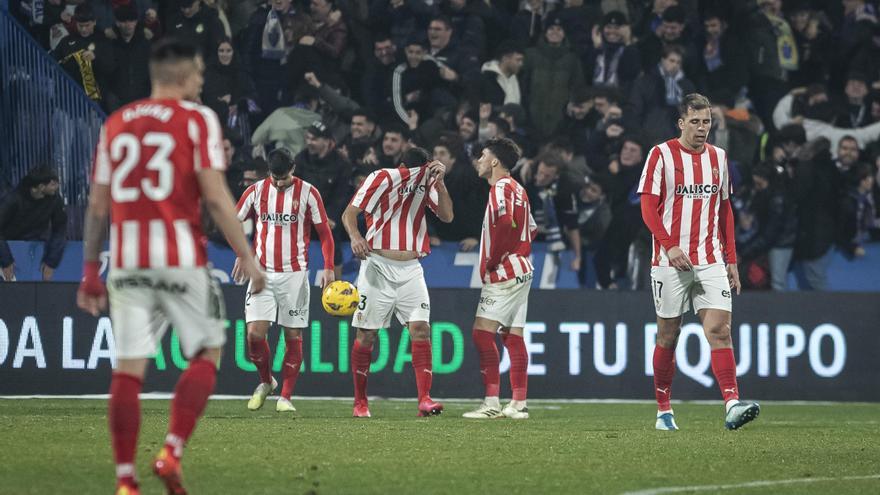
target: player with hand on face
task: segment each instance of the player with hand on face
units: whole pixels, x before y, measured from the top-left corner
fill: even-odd
[[[659,406],[655,426],[659,430],[678,430],[670,403],[672,381],[675,370],[675,349],[681,329],[682,315],[692,305],[700,320],[711,349],[711,366],[722,393],[726,410],[725,427],[735,430],[756,418],[760,411],[758,403],[740,402],[731,334],[732,292],[739,294],[741,288],[737,268],[734,219],[730,203],[730,178],[726,151],[705,141],[711,126],[711,105],[705,96],[690,93],[684,97],[679,109],[680,137],[655,146],[650,150],[638,187],[643,218],[653,237],[653,250],[651,276],[658,328],[653,358],[655,397]]]
[[[233,249],[241,257],[240,269],[255,294],[262,290],[266,281],[249,251],[224,174],[226,168],[220,124],[212,109],[193,103],[201,93],[204,65],[194,46],[169,38],[154,45],[150,60],[151,96],[123,107],[109,116],[101,130],[95,158],[84,232],[84,277],[77,293],[77,306],[95,316],[106,307],[107,293],[99,275],[99,257],[108,218],[110,222],[110,270],[107,279],[117,363],[111,379],[108,418],[117,476],[117,495],[139,494],[134,462],[141,419],[139,398],[146,368],[170,323],[174,326],[188,364],[177,383],[171,403],[169,423],[164,445],[151,466],[170,494],[183,494],[181,457],[214,388],[221,349],[225,341],[225,318],[220,288],[207,269],[206,239],[201,227],[200,202],[205,206]]]
[[[324,265],[318,276],[321,289],[334,280],[334,241],[320,193],[315,187],[293,175],[295,164],[293,156],[286,149],[280,148],[270,153],[267,159],[270,174],[268,178],[250,185],[240,199],[237,208],[239,220],[243,222],[252,217],[255,223],[254,249],[261,268],[267,279],[266,290],[256,295],[249,286],[245,303],[245,314],[247,325],[248,356],[256,366],[261,380],[248,403],[248,410],[259,410],[278,384],[271,372],[272,358],[266,335],[272,322],[279,324],[284,330],[285,350],[283,361],[281,395],[276,404],[276,412],[296,412],[290,401],[302,365],[302,333],[309,323],[310,284],[308,278],[308,253],[311,230],[313,225],[320,239]],[[236,259],[232,274],[236,282],[242,279],[240,259]]]
[[[528,356],[522,332],[526,322],[528,298],[533,277],[533,267],[529,259],[532,241],[537,233],[537,226],[531,214],[530,204],[525,189],[509,175],[521,155],[518,146],[507,138],[488,140],[477,163],[478,174],[489,182],[491,188],[484,218],[480,247],[480,272],[483,285],[472,333],[473,340],[478,352],[482,377],[485,388],[485,399],[479,407],[462,415],[469,419],[491,419],[505,417],[516,419],[526,419],[530,416],[526,405]],[[512,401],[502,409],[499,398],[500,383],[499,356],[495,339],[499,332],[510,357],[510,380],[512,392]]]
[[[444,183],[446,166],[438,161],[432,161],[427,151],[421,148],[410,148],[402,153],[397,168],[377,170],[368,175],[343,213],[342,222],[351,240],[352,253],[362,261],[356,284],[361,301],[353,317],[353,325],[358,331],[351,353],[351,363],[355,392],[353,417],[370,417],[367,396],[367,382],[373,344],[378,329],[388,327],[393,313],[407,327],[411,338],[412,363],[418,389],[418,416],[440,415],[444,406],[430,398],[432,379],[432,357],[429,296],[419,258],[431,252],[424,209],[429,206],[442,222],[450,223],[453,219],[452,201]],[[358,229],[357,216],[363,212],[368,226],[365,237]]]

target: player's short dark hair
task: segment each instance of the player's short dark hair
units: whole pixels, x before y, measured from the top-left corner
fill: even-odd
[[[431,156],[428,151],[423,148],[417,147],[412,147],[404,152],[400,160],[403,165],[408,168],[414,168],[426,165],[431,161]]]
[[[284,148],[277,148],[267,155],[268,168],[271,174],[276,177],[280,177],[285,176],[292,171],[295,165],[295,161],[291,152]]]
[[[199,50],[197,46],[184,40],[173,37],[166,37],[156,43],[152,46],[150,58],[150,63],[173,63],[186,60],[191,60],[200,54]]]
[[[505,169],[512,170],[521,157],[522,153],[519,147],[515,142],[508,138],[494,138],[486,142],[484,148],[489,150],[500,162]]]
[[[679,114],[683,119],[692,110],[701,110],[711,108],[711,104],[708,98],[698,93],[692,93],[685,96],[684,97],[679,105]]]

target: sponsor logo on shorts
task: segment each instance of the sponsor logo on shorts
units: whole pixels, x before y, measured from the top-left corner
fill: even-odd
[[[529,282],[533,279],[533,274],[534,273],[530,272],[529,273],[519,276],[516,277],[516,282],[520,284],[522,283]]]
[[[430,310],[430,305],[427,303],[421,303],[420,305],[421,309],[426,310]]]
[[[728,290],[722,290],[721,295],[725,298],[731,298],[731,292]]]
[[[496,300],[489,297],[480,297],[480,302],[478,303],[482,306],[492,306],[497,302]]]
[[[308,313],[308,309],[299,309],[295,310],[288,310],[289,316],[296,317],[307,317]]]
[[[135,275],[116,279],[113,282],[115,289],[136,288],[143,288],[167,292],[174,294],[185,294],[188,290],[186,283],[179,283],[175,282],[167,283],[161,280],[154,280],[148,277]]]

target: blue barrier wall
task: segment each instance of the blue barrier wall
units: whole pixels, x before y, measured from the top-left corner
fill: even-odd
[[[480,286],[478,271],[478,256],[477,252],[465,253],[459,252],[457,243],[445,243],[433,249],[432,254],[422,260],[428,283],[431,288],[475,288]],[[841,291],[880,292],[880,244],[867,244],[867,255],[862,259],[850,261],[835,252],[829,267],[829,283],[832,290]],[[570,261],[570,253],[563,253],[559,262],[561,268],[556,267],[554,256],[548,254],[545,243],[535,243],[533,247],[533,260],[536,271],[534,281],[534,288],[555,289],[579,288],[575,273],[567,268]],[[40,280],[40,265],[44,245],[39,242],[11,241],[10,245],[16,264],[16,276],[19,281],[31,281]],[[68,242],[63,259],[56,273],[54,281],[77,281],[81,278],[82,242]],[[215,268],[214,274],[222,282],[228,282],[235,255],[230,249],[209,243],[208,255]],[[354,281],[357,275],[358,263],[352,256],[348,244],[344,243],[337,247],[343,250],[344,256],[343,272],[345,279]],[[320,245],[314,241],[310,247],[311,279],[315,279],[317,270],[322,264]],[[789,276],[789,288],[796,288],[797,284],[794,272]],[[106,251],[101,255],[105,266],[110,254]]]
[[[77,235],[81,232],[82,210],[87,203],[88,177],[92,155],[105,114],[57,64],[6,9],[6,1],[2,0],[0,7],[0,144],[0,195],[17,184],[35,164],[52,164],[58,169],[61,180],[61,193],[70,206],[69,211],[70,232]]]

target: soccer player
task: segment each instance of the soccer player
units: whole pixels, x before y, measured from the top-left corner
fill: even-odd
[[[732,291],[740,292],[734,235],[734,219],[730,203],[730,181],[726,151],[705,141],[711,126],[711,107],[707,98],[698,94],[689,94],[681,101],[679,122],[680,137],[654,146],[649,153],[638,187],[643,219],[653,236],[652,288],[657,317],[658,329],[653,357],[655,396],[659,407],[655,427],[659,430],[678,430],[670,403],[672,381],[675,369],[675,350],[681,327],[682,315],[691,305],[698,315],[711,348],[711,365],[722,394],[726,410],[725,426],[729,429],[736,429],[756,418],[760,411],[758,403],[740,402],[731,334]]]
[[[203,63],[194,46],[170,39],[154,45],[150,60],[152,96],[123,107],[108,118],[101,131],[95,158],[84,236],[84,275],[76,297],[78,306],[96,316],[106,307],[107,293],[99,275],[99,256],[108,215],[110,219],[110,269],[107,281],[117,360],[111,383],[108,416],[117,476],[117,494],[139,494],[134,461],[141,418],[139,397],[149,357],[153,356],[169,323],[173,324],[189,364],[177,383],[171,405],[168,431],[164,445],[151,466],[171,494],[184,494],[180,458],[215,385],[217,365],[225,338],[222,294],[206,268],[206,239],[200,227],[200,201],[204,204],[230,244],[242,258],[242,271],[250,280],[253,293],[261,291],[266,280],[250,254],[224,175],[225,166],[220,123],[212,110],[194,103],[203,85]]]
[[[482,377],[485,388],[485,398],[482,404],[474,410],[463,414],[464,419],[492,419],[506,417],[516,419],[527,419],[529,415],[526,403],[528,356],[523,337],[523,330],[526,320],[528,297],[533,277],[533,267],[530,261],[531,243],[537,232],[537,225],[532,217],[529,200],[523,187],[510,177],[510,171],[520,158],[520,150],[510,139],[499,138],[487,142],[477,163],[479,176],[488,181],[491,187],[483,224],[480,248],[480,272],[483,284],[472,332],[472,337],[478,352]],[[512,400],[502,409],[499,399],[500,382],[499,355],[495,338],[500,329],[503,344],[507,349],[511,360],[510,377]]]
[[[254,244],[257,258],[267,280],[266,290],[254,295],[249,287],[245,301],[249,358],[256,366],[261,380],[248,403],[248,410],[259,410],[263,405],[266,398],[278,385],[271,373],[271,357],[267,335],[271,323],[276,322],[284,329],[285,351],[283,360],[281,396],[276,403],[276,412],[296,412],[290,401],[302,362],[302,333],[309,323],[310,284],[308,278],[308,252],[311,229],[313,224],[321,242],[324,267],[319,273],[319,282],[322,288],[334,280],[334,243],[321,196],[316,188],[307,182],[293,176],[294,158],[287,150],[281,148],[273,151],[267,158],[270,177],[249,186],[238,202],[238,220],[245,221],[253,216],[256,227]],[[236,282],[241,279],[241,259],[237,257],[232,274]]]
[[[371,173],[357,191],[342,215],[343,224],[350,237],[353,254],[362,260],[357,282],[361,302],[353,316],[353,325],[357,330],[356,339],[351,352],[351,365],[355,391],[353,417],[370,417],[367,396],[367,378],[377,329],[388,326],[393,312],[408,329],[411,339],[412,363],[418,389],[418,416],[440,415],[444,406],[430,398],[432,379],[432,357],[429,296],[419,258],[430,252],[424,207],[430,207],[442,222],[450,223],[453,219],[452,201],[444,183],[445,165],[438,161],[432,161],[427,151],[421,148],[411,148],[402,154],[398,168],[377,170]],[[367,230],[366,239],[357,228],[357,217],[362,211],[365,215]]]

